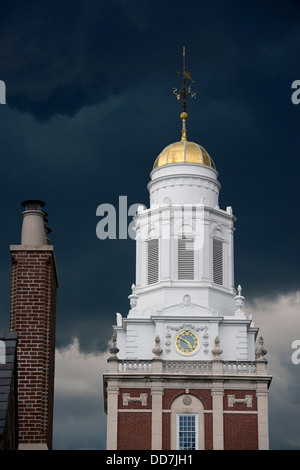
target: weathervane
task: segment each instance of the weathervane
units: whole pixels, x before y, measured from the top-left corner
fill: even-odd
[[[187,71],[185,67],[185,46],[183,46],[183,70],[181,74],[181,72],[177,72],[178,75],[183,77],[183,81],[181,90],[176,89],[178,88],[173,88],[173,93],[176,95],[177,99],[182,101],[182,112],[180,116],[182,120],[182,140],[187,140],[186,131],[186,120],[188,116],[186,109],[187,100],[189,96],[194,99],[196,98],[196,92],[192,92],[191,85],[186,86],[186,79],[187,79],[194,83],[194,80],[192,80],[190,72]]]
[[[192,80],[190,72],[187,71],[185,67],[185,46],[183,46],[183,70],[181,74],[181,72],[177,72],[178,75],[183,77],[183,81],[181,90],[180,91],[176,88],[174,86],[173,91],[173,92],[176,96],[178,100],[182,99],[182,106],[183,112],[186,112],[186,109],[187,99],[190,94],[190,97],[195,99],[196,97],[196,92],[192,92],[191,85],[187,86],[186,85],[186,79],[190,80],[193,84],[195,80]]]

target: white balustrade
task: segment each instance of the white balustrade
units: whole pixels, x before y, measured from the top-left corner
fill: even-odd
[[[214,361],[161,361],[163,374],[172,374],[203,375],[213,375],[213,367]],[[222,375],[255,375],[260,373],[257,369],[257,363],[254,361],[220,361],[221,365]],[[118,373],[155,373],[156,370],[153,365],[155,361],[149,360],[118,360]]]
[[[248,374],[246,375],[252,374],[256,374],[256,365],[254,362],[248,361],[242,361],[244,362],[236,361],[224,361],[222,362],[223,366],[223,374],[231,374],[235,375]]]
[[[129,360],[120,360],[122,361],[118,361],[119,368],[119,372],[124,373],[122,372],[131,373],[137,373],[146,372],[151,373],[152,371],[152,361]]]

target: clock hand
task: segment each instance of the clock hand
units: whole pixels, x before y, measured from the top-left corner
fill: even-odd
[[[190,342],[183,338],[181,338],[181,340],[187,343],[190,350],[191,348],[192,350],[192,346]]]

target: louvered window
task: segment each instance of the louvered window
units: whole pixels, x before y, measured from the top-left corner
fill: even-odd
[[[158,282],[159,276],[159,248],[158,239],[153,239],[148,241],[148,284],[152,284]]]
[[[184,238],[182,239],[178,239],[178,280],[194,280],[194,242],[193,238]]]
[[[214,239],[213,240],[213,282],[220,285],[223,285],[223,245],[221,241]]]

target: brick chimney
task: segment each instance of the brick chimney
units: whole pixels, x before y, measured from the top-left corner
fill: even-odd
[[[52,448],[53,416],[54,384],[55,336],[56,312],[56,292],[58,287],[56,266],[53,246],[49,244],[47,222],[43,208],[46,203],[36,200],[22,202],[24,208],[21,238],[21,245],[10,245],[12,265],[11,294],[10,330],[18,332],[18,349],[17,353],[18,369],[18,411],[19,433],[19,449],[48,450]]]

